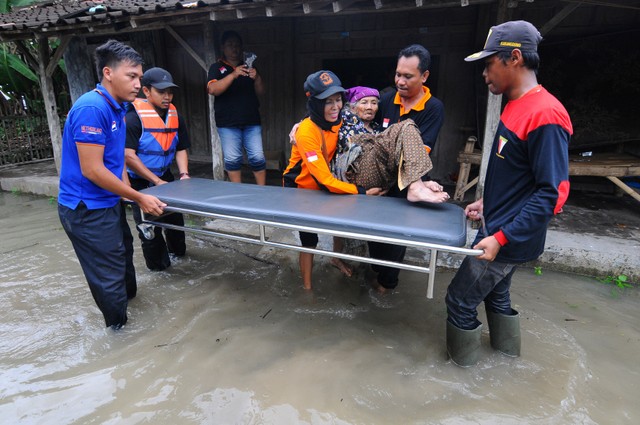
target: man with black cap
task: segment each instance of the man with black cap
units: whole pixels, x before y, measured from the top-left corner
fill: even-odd
[[[132,187],[137,190],[174,181],[174,176],[169,169],[175,156],[180,179],[189,179],[187,150],[190,146],[186,125],[171,102],[173,98],[173,89],[177,87],[170,73],[162,68],[154,67],[144,73],[142,79],[142,89],[146,99],[135,99],[125,117],[127,130],[125,155],[129,178]],[[184,232],[170,229],[165,230],[166,242],[160,227],[152,227],[142,223],[140,209],[133,205],[134,219],[137,225],[146,264],[150,270],[163,270],[171,265],[169,253],[181,258],[185,253],[186,249]],[[185,225],[182,214],[170,214],[158,220],[179,226]]]
[[[573,131],[569,115],[561,103],[537,82],[539,59],[537,48],[542,38],[536,28],[527,21],[510,21],[491,28],[483,50],[467,57],[466,61],[485,60],[483,77],[492,94],[504,94],[508,101],[501,115],[489,160],[483,197],[467,206],[464,213],[472,220],[484,220],[486,226],[478,232],[473,248],[485,251],[479,257],[466,257],[447,290],[446,301],[448,315],[446,336],[448,353],[455,364],[464,367],[472,366],[478,360],[482,324],[477,318],[477,307],[484,301],[490,333],[491,347],[511,357],[520,356],[520,336],[519,313],[511,307],[510,292],[511,279],[518,264],[534,260],[543,252],[548,222],[553,216],[561,211],[569,192],[568,165],[568,145]]]

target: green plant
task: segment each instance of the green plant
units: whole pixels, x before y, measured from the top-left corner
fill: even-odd
[[[24,41],[0,43],[0,110],[4,116],[17,115],[22,115],[27,111],[34,113],[44,110],[44,102],[37,70],[27,58],[31,56],[38,57],[39,43],[33,39]],[[66,72],[63,59],[59,59],[57,66],[51,75],[56,93],[56,97],[59,101],[58,107],[63,112],[67,110],[68,98]],[[42,0],[0,0],[0,15],[42,2]],[[47,41],[50,50],[54,50],[60,45],[60,41],[57,37]],[[22,10],[27,13],[36,14],[37,10],[32,12],[27,9]]]
[[[615,285],[611,292],[612,296],[616,296],[620,293],[626,289],[634,287],[628,280],[628,275],[620,274],[615,276],[609,275],[603,278],[600,278],[597,280],[604,284],[608,284]]]
[[[538,276],[542,275],[542,267],[540,266],[534,266],[534,273],[537,277]]]
[[[21,190],[17,188],[12,188],[11,191],[12,194],[15,195],[19,195],[21,194]]]
[[[51,205],[55,203],[57,200],[57,198],[53,196],[50,196],[48,201]]]

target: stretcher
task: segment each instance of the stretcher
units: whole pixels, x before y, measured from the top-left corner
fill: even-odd
[[[157,226],[290,250],[306,252],[344,259],[399,268],[428,274],[427,298],[432,298],[433,294],[437,256],[440,251],[468,255],[480,255],[483,251],[464,248],[466,241],[466,219],[461,208],[452,204],[410,203],[407,199],[358,195],[338,195],[313,190],[235,183],[205,179],[191,178],[145,189],[144,193],[156,196],[167,205],[165,213],[179,213],[205,218],[217,218],[259,226],[257,235],[244,235],[194,224],[194,220],[185,220],[185,226],[177,226],[154,220],[155,216],[143,215],[144,222]],[[275,228],[287,229],[369,241],[373,241],[426,249],[430,251],[425,265],[405,264],[345,253],[338,253],[318,248],[309,248],[268,238],[268,231]]]

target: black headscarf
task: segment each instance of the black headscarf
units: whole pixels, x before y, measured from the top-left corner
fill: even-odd
[[[311,121],[318,125],[321,129],[326,131],[331,130],[332,127],[338,125],[341,119],[340,114],[338,118],[335,122],[330,122],[324,119],[324,110],[326,102],[326,99],[318,99],[314,97],[309,97],[307,103],[307,108]],[[344,105],[344,94],[341,94],[342,98]]]

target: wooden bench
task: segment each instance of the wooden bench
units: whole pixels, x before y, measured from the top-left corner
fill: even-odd
[[[570,155],[569,160],[569,176],[592,176],[605,177],[611,181],[625,193],[640,201],[640,194],[623,182],[619,177],[640,176],[640,158],[628,154],[620,153],[603,153],[588,157],[576,155]]]
[[[482,151],[474,149],[477,138],[474,136],[470,136],[467,140],[463,151],[459,152],[457,160],[460,165],[460,167],[454,195],[454,200],[458,201],[462,201],[464,197],[464,194],[478,182],[478,177],[475,177],[470,183],[468,181],[471,165],[480,165],[482,157]]]
[[[592,156],[569,155],[569,176],[587,176],[606,177],[625,193],[640,201],[640,194],[623,182],[620,177],[640,176],[640,158],[624,153],[597,153]],[[464,193],[478,183],[478,176],[468,183],[471,164],[480,165],[482,157],[482,152],[474,148],[476,138],[472,136],[467,141],[464,149],[458,155],[458,161],[460,165],[460,171],[453,200],[463,201]]]

